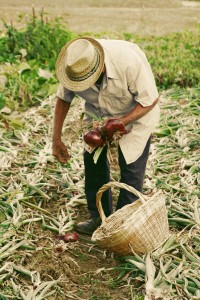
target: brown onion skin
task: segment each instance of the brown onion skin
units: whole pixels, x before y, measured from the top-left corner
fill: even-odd
[[[102,147],[105,143],[105,142],[101,136],[100,130],[96,129],[94,129],[88,132],[84,135],[84,140],[89,146],[94,147]]]
[[[108,139],[112,138],[113,134],[118,131],[123,134],[126,133],[125,124],[124,126],[123,122],[118,119],[109,119],[104,125],[102,128],[102,130],[106,138]]]

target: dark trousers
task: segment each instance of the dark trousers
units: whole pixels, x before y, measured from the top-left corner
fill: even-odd
[[[91,217],[98,217],[99,215],[96,205],[96,194],[102,185],[110,181],[110,168],[109,163],[107,157],[107,149],[105,146],[96,164],[95,164],[93,160],[93,153],[91,154],[86,151],[84,153],[85,177],[85,191],[89,213],[90,213]],[[125,159],[119,146],[118,151],[118,158],[120,170],[120,175],[121,177],[120,182],[125,183],[132,186],[136,189],[141,192],[143,184],[146,166],[147,161],[149,152],[151,138],[150,137],[141,156],[134,162],[130,164],[126,164]],[[137,199],[137,196],[123,189],[120,189],[117,205],[116,209],[119,209],[126,205],[131,203]],[[112,197],[111,192],[112,191],[108,190],[103,193],[102,198],[102,205],[106,216],[109,216],[112,212]]]

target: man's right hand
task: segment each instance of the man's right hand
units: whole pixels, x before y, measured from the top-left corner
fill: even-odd
[[[63,163],[67,163],[67,162],[70,158],[70,156],[67,150],[67,147],[65,145],[62,141],[53,141],[53,145],[52,146],[53,152],[52,154],[56,157],[59,162]]]

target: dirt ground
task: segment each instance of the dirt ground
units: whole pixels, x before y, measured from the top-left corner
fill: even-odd
[[[0,0],[0,18],[9,23],[12,21],[14,25],[17,25],[18,14],[30,15],[32,10],[33,5],[37,15],[43,7],[48,17],[61,16],[68,25],[69,29],[77,33],[89,32],[119,33],[125,32],[131,33],[157,35],[161,35],[169,32],[180,31],[186,28],[190,28],[200,20],[200,1],[162,0],[108,0],[77,0],[73,1],[69,0],[19,0]],[[0,28],[2,28],[3,24],[0,24]]]
[[[119,271],[112,270],[110,269],[120,264],[120,258],[99,248],[92,243],[89,236],[79,235],[79,240],[75,243],[67,243],[57,240],[56,234],[49,231],[42,230],[40,225],[34,224],[32,231],[39,237],[38,240],[37,249],[34,253],[34,255],[24,257],[23,264],[24,267],[32,271],[37,270],[41,275],[41,280],[47,281],[51,278],[58,281],[57,293],[47,299],[50,300],[66,300],[70,299],[87,300],[126,300],[131,299],[131,286],[128,286],[126,276],[119,281],[116,280],[119,275]],[[77,209],[78,218],[83,219],[86,214],[86,208],[83,206]],[[59,201],[55,204],[48,207],[49,212],[50,210],[53,215],[60,206]],[[134,282],[130,279],[129,281],[134,287]]]

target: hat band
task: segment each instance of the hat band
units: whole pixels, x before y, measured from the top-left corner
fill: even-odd
[[[72,76],[69,74],[68,73],[68,78],[73,81],[79,82],[80,81],[86,80],[88,78],[93,75],[98,68],[100,64],[100,55],[98,50],[96,49],[97,58],[96,61],[96,65],[92,68],[90,72],[80,77],[76,77]]]

